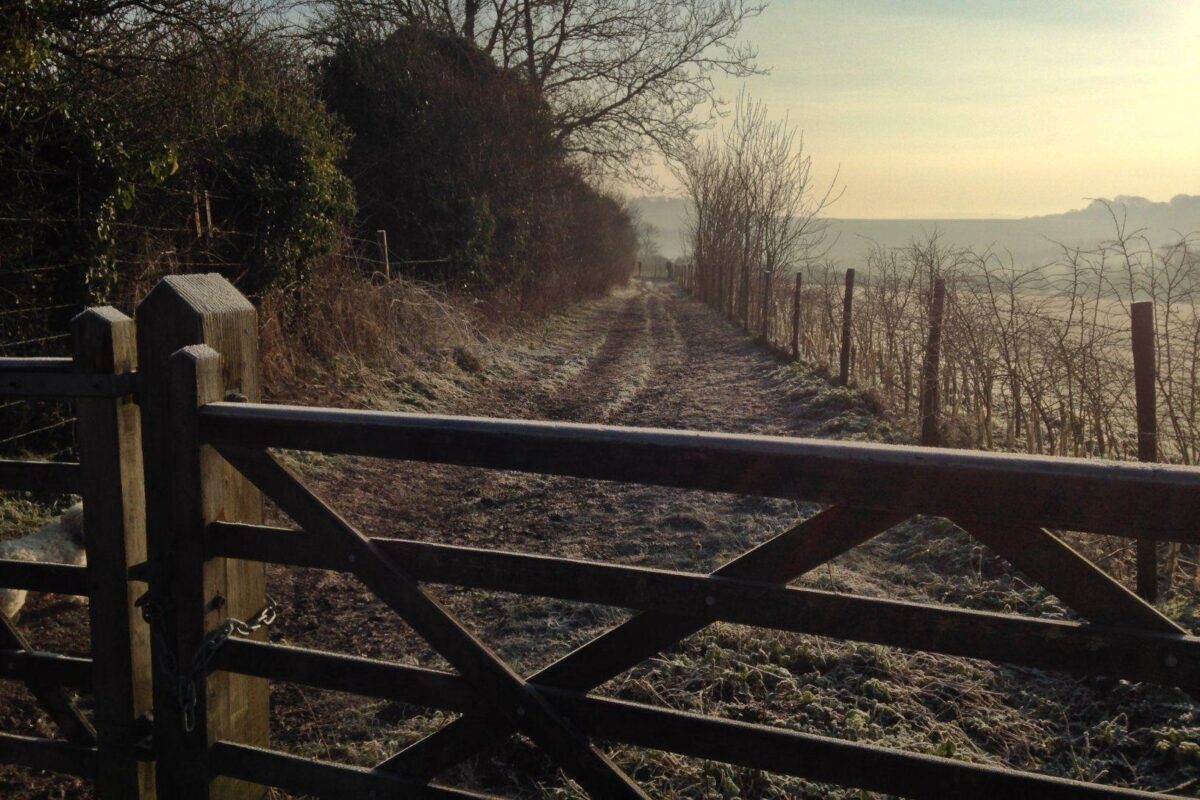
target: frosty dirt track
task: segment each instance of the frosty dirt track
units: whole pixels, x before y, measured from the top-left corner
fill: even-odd
[[[1046,673],[718,624],[602,688],[603,694],[864,741],[1081,778],[1196,794],[1197,707],[1181,692],[1113,681],[1067,679]],[[703,306],[686,300],[670,284],[646,282],[583,306],[521,342],[497,346],[469,392],[431,399],[427,406],[454,413],[791,435],[890,438],[895,435],[860,397],[797,368],[782,365]],[[788,502],[376,460],[296,455],[294,463],[330,503],[368,534],[614,561],[706,572],[815,510]],[[801,585],[1063,618],[1063,608],[948,525],[916,520],[804,577]],[[279,642],[436,667],[446,665],[365,589],[343,574],[271,567],[269,582],[283,609],[271,639]],[[448,719],[407,706],[279,684],[272,693],[275,746],[308,756],[373,765]],[[485,592],[437,588],[436,594],[504,658],[525,673],[543,666],[627,615],[619,610]],[[840,796],[843,792],[757,772],[620,747],[613,757],[655,796],[748,797]],[[446,781],[526,797],[573,795],[533,746],[517,740],[446,774]],[[84,621],[58,607],[35,608],[28,622],[38,642],[70,653]],[[37,778],[15,797],[81,796],[78,783]],[[32,725],[14,695],[4,695],[4,714]]]

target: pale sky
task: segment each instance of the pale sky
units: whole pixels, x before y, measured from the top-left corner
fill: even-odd
[[[802,128],[816,174],[828,177],[839,163],[846,194],[830,212],[831,216],[876,218],[1011,217],[1055,213],[1086,205],[1085,198],[1138,195],[1161,201],[1178,194],[1200,194],[1200,0],[775,0],[765,13],[748,25],[744,37],[760,49],[760,63],[772,73],[747,82],[752,95]],[[720,93],[732,100],[740,83],[724,80]],[[664,177],[668,194],[678,190]]]

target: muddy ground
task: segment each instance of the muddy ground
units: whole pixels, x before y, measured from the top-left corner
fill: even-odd
[[[602,687],[603,694],[910,750],[1200,797],[1200,705],[1178,690],[1059,675],[804,636],[715,625]],[[395,409],[788,435],[902,441],[906,439],[862,397],[800,367],[783,365],[705,307],[683,298],[671,284],[646,282],[578,308],[527,333],[470,354],[448,354],[443,368],[393,380],[385,396],[347,392],[348,403]],[[707,572],[818,509],[788,502],[435,466],[293,454],[288,456],[327,500],[368,534]],[[946,522],[918,518],[802,578],[797,585],[1070,619],[1070,612]],[[408,628],[350,577],[325,572],[271,568],[268,581],[282,608],[271,640],[425,666],[446,667]],[[450,719],[401,705],[289,685],[272,687],[274,746],[308,756],[369,766]],[[479,635],[523,673],[545,665],[629,615],[621,610],[434,586],[433,591]],[[654,795],[707,798],[858,797],[859,792],[618,746],[609,752]],[[576,797],[579,793],[530,744],[516,739],[442,776],[442,782],[520,797]],[[77,653],[86,639],[80,609],[38,597],[22,621],[39,647]],[[87,797],[83,784],[52,776],[0,770],[0,797]],[[51,736],[53,729],[16,687],[5,685],[0,700],[0,728]]]

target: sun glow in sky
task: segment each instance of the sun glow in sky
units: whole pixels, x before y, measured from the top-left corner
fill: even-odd
[[[746,27],[745,38],[759,47],[760,61],[772,74],[748,80],[749,92],[802,128],[817,173],[828,178],[840,163],[845,195],[831,211],[832,216],[877,218],[1008,217],[1054,213],[1086,205],[1084,198],[1130,194],[1163,201],[1178,193],[1200,194],[1200,0],[775,0],[765,13]],[[736,96],[740,82],[722,81],[719,88],[726,99]],[[664,176],[667,191],[678,187]]]

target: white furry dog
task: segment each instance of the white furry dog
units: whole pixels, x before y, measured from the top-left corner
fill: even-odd
[[[84,523],[82,503],[76,503],[57,519],[52,521],[33,533],[18,539],[0,542],[0,559],[28,560],[75,565],[86,565],[86,555],[84,547]],[[0,588],[0,611],[12,619],[19,613],[26,601],[27,590]]]

